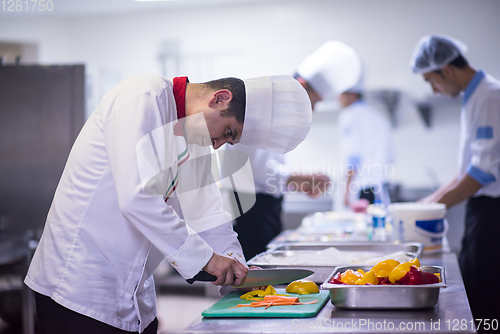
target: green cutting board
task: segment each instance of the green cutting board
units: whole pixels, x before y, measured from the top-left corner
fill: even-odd
[[[267,317],[290,318],[297,318],[312,317],[316,316],[323,307],[329,298],[329,291],[325,290],[320,290],[319,294],[301,295],[285,292],[285,289],[277,289],[278,294],[287,294],[293,297],[299,297],[299,302],[308,302],[318,300],[316,304],[300,305],[272,306],[267,309],[264,307],[252,308],[254,307],[228,308],[241,304],[249,304],[253,301],[244,300],[239,297],[244,293],[237,291],[231,292],[223,297],[213,305],[202,312],[202,316],[211,318],[212,317]]]

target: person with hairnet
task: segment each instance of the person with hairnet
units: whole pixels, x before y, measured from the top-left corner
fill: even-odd
[[[449,208],[467,199],[466,209],[465,228],[459,260],[460,267],[473,315],[478,319],[500,319],[500,286],[497,280],[500,274],[500,179],[500,81],[483,71],[471,66],[463,55],[467,50],[467,46],[457,39],[443,35],[430,35],[422,37],[415,47],[410,64],[414,73],[420,74],[431,86],[434,93],[454,97],[461,95],[462,103],[460,122],[459,157],[458,173],[452,180],[421,201],[443,203]]]
[[[381,200],[387,206],[390,202],[386,171],[388,165],[392,163],[392,149],[391,128],[389,119],[365,102],[363,98],[363,78],[361,61],[357,53],[349,46],[339,41],[328,41],[303,61],[299,66],[295,75],[307,91],[313,104],[320,101],[338,99],[342,107],[339,117],[340,145],[342,161],[345,165],[346,178],[344,204],[348,206],[354,203],[356,199],[365,199],[372,203],[377,199]]]

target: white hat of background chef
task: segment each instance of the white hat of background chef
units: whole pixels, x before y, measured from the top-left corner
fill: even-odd
[[[362,71],[357,82],[351,87],[345,91],[343,92],[347,92],[359,94],[363,94],[364,92],[364,78],[363,73]]]
[[[428,35],[421,38],[415,47],[410,63],[410,65],[414,73],[426,73],[441,69],[460,55],[463,55],[468,49],[464,43],[451,37],[444,35]]]
[[[306,91],[298,81],[289,75],[281,75],[252,78],[244,80],[246,95],[246,103],[245,116],[242,134],[239,143],[244,145],[276,152],[282,154],[289,152],[304,140],[311,126],[312,116],[311,102]]]
[[[339,41],[328,41],[313,53],[304,59],[297,69],[297,73],[318,93],[323,100],[334,100],[337,95],[349,90],[359,82],[361,74],[361,60],[355,51],[347,45]]]

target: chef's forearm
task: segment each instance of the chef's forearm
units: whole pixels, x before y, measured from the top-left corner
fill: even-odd
[[[449,208],[473,196],[482,186],[479,182],[467,174],[459,181],[455,183],[457,184],[449,190],[443,194],[438,198],[437,202],[445,204],[447,208]]]
[[[351,169],[347,171],[347,175],[346,186],[348,190],[350,186],[350,183],[351,185],[353,179],[355,175],[355,169]]]

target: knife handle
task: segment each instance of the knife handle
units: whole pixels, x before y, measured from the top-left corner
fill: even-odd
[[[192,278],[186,280],[189,284],[193,284],[196,281],[203,281],[212,282],[216,280],[217,278],[217,277],[206,272],[202,270]]]

